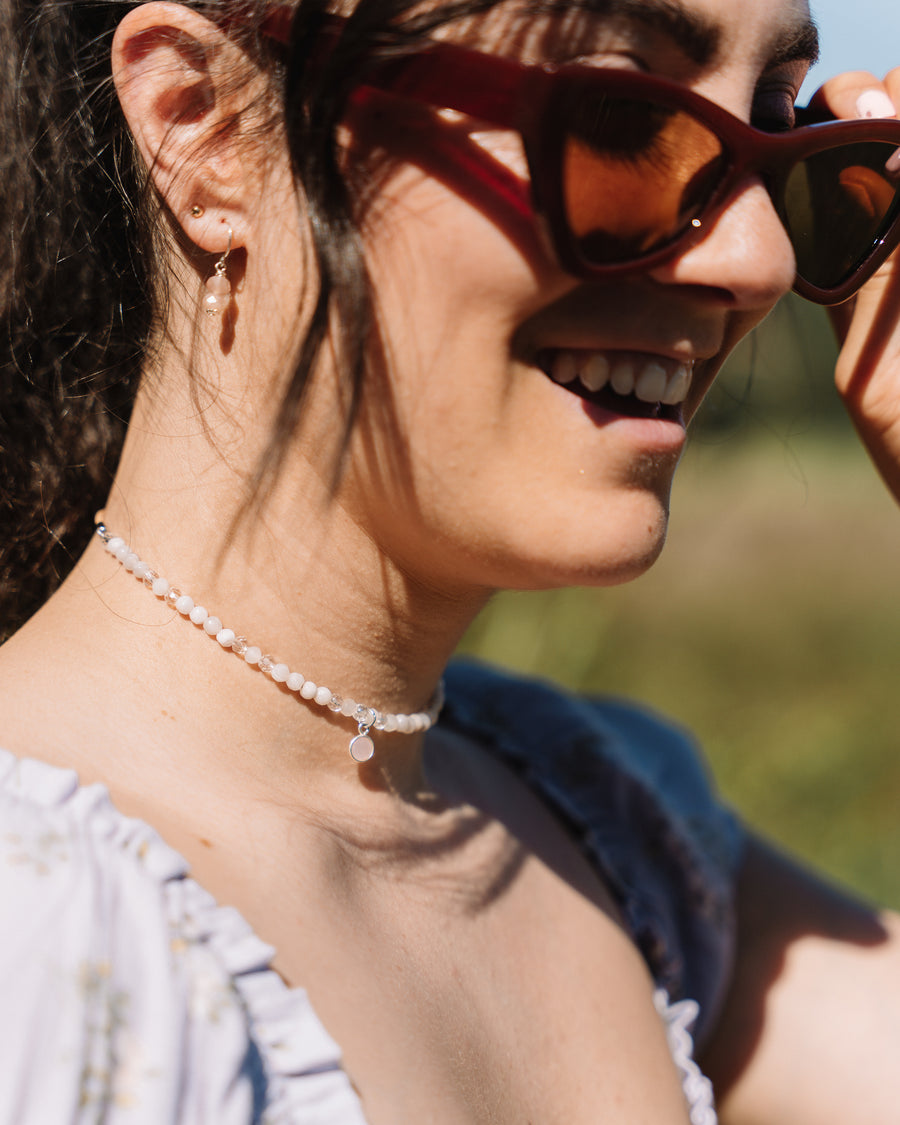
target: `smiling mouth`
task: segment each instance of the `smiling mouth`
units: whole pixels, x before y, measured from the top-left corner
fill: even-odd
[[[605,410],[630,417],[659,418],[680,422],[681,408],[690,390],[694,363],[636,353],[550,348],[540,350],[536,358],[537,366],[552,380],[566,390]]]

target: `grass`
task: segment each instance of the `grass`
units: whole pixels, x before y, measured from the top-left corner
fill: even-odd
[[[796,404],[771,414],[772,388],[764,388],[737,412],[744,424],[714,418],[686,454],[673,497],[672,528],[663,558],[642,580],[618,589],[499,595],[469,632],[462,649],[528,673],[544,674],[580,691],[624,694],[655,706],[696,732],[724,795],[750,822],[793,851],[875,900],[900,906],[900,587],[900,515],[847,428],[836,424],[831,406],[811,429]],[[745,399],[747,355],[733,369],[725,403]],[[762,366],[771,340],[756,344],[753,362]]]

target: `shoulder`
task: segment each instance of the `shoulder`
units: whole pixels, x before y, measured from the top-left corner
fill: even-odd
[[[0,1082],[0,1125],[27,1125],[75,1119],[76,1106],[91,1117],[116,1122],[121,1114],[139,1125],[164,1122],[251,1122],[260,1099],[262,1068],[248,1034],[245,1007],[221,948],[227,939],[222,922],[210,929],[208,895],[185,877],[185,862],[148,826],[117,813],[102,786],[79,787],[75,773],[0,752],[0,1051],[4,1060]],[[265,961],[271,950],[244,951],[244,960]],[[193,1065],[203,1055],[203,1074]]]
[[[719,800],[694,741],[681,727],[642,707],[620,699],[577,697],[543,681],[503,673],[472,662],[460,662],[449,669],[447,723],[474,738],[519,771],[552,807],[583,846],[621,906],[629,928],[658,982],[675,998],[690,997],[701,1004],[701,1032],[707,1028],[721,1002],[728,981],[733,953],[735,883],[743,846],[743,834],[732,812]]]

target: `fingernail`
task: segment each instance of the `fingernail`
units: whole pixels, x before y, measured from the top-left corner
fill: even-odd
[[[857,115],[861,118],[879,118],[896,116],[896,108],[890,98],[880,89],[872,88],[861,93],[858,98],[856,104]]]

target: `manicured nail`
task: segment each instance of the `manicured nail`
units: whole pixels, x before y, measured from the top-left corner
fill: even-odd
[[[896,149],[887,160],[885,166],[885,170],[891,175],[896,175],[900,174],[900,149]]]
[[[861,118],[880,118],[896,116],[896,108],[890,98],[881,89],[874,88],[863,91],[859,96],[856,103],[857,115]]]

